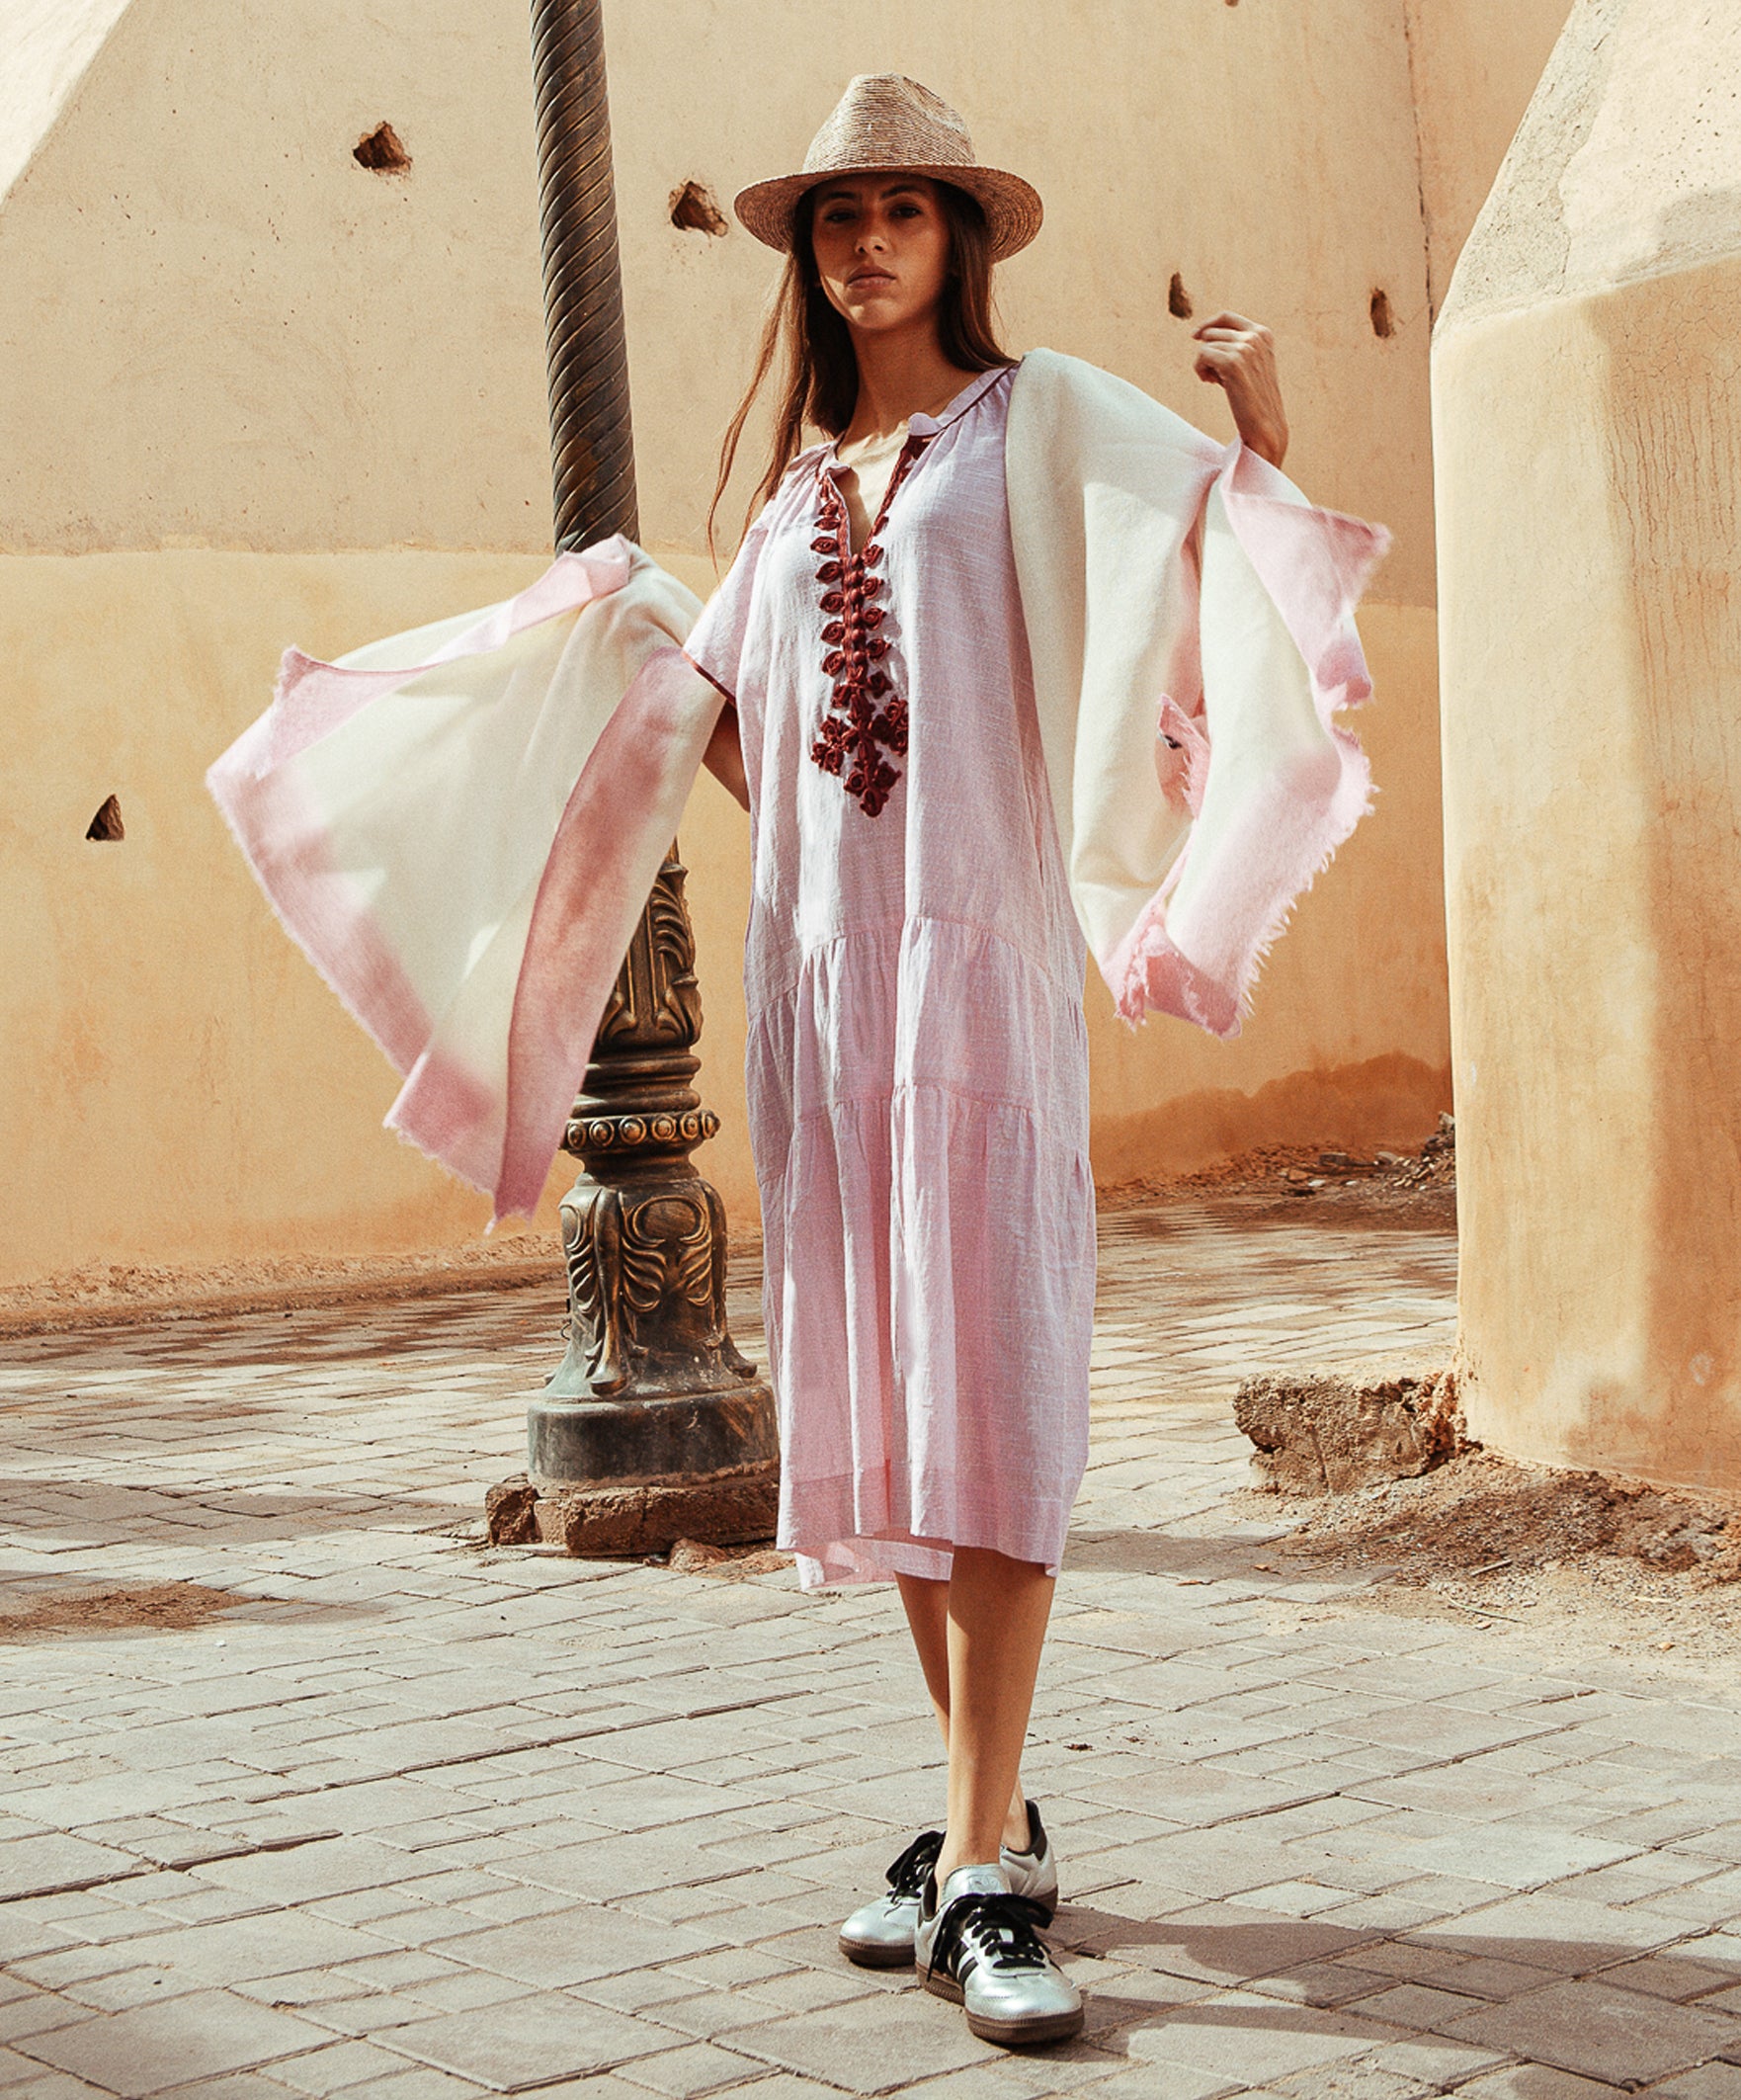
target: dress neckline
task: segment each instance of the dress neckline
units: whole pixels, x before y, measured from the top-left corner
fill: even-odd
[[[971,378],[936,416],[918,411],[908,419],[906,444],[914,438],[931,438],[963,416],[1002,378],[1016,369],[1014,365],[994,368]],[[838,436],[820,447],[819,470],[832,474],[852,470],[839,458],[839,440]]]

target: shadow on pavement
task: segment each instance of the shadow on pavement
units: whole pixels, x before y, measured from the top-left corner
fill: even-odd
[[[1050,1937],[1088,1960],[1072,1966],[1091,2002],[1083,2046],[1229,2073],[1255,2085],[1282,2068],[1299,2069],[1298,2040],[1267,2050],[1263,2037],[1310,2038],[1325,2062],[1399,2044],[1479,2051],[1635,2090],[1701,2063],[1741,2064],[1741,1964],[1731,1958],[1655,1951],[1684,1929],[1668,1917],[1643,1927],[1636,1944],[1505,1930],[1504,1909],[1546,1910],[1559,1900],[1548,1890],[1526,1896],[1495,1889],[1492,1932],[1482,1930],[1482,1913],[1397,1935],[1285,1918],[1227,1922],[1224,1906],[1204,1903],[1206,1915],[1142,1919],[1087,1903],[1061,1906]],[[1153,1974],[1157,1997],[1132,1994],[1129,1971],[1097,1991],[1092,1963],[1113,1959]],[[1162,2048],[1130,2041],[1147,2029],[1168,2037]],[[1741,2090],[1741,2079],[1726,2071],[1721,2091]],[[1446,2066],[1445,2083],[1474,2074]],[[1243,1993],[1237,2002],[1213,2001],[1229,1990]]]

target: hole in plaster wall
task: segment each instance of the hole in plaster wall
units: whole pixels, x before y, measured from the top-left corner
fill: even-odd
[[[686,230],[697,230],[711,236],[724,236],[728,231],[728,223],[711,191],[705,186],[691,179],[672,192],[669,201],[669,215],[672,226]]]
[[[1174,271],[1170,280],[1168,294],[1168,311],[1175,318],[1186,319],[1192,317],[1194,310],[1193,302],[1184,286],[1181,274]]]
[[[411,164],[411,158],[391,125],[383,122],[359,141],[353,150],[353,156],[360,165],[373,172],[396,174],[406,172]]]
[[[1381,339],[1388,339],[1394,334],[1395,324],[1391,304],[1386,292],[1376,288],[1371,294],[1369,304],[1370,321],[1374,334]]]
[[[87,829],[85,836],[88,841],[101,842],[122,841],[125,835],[119,798],[111,794],[100,806]]]

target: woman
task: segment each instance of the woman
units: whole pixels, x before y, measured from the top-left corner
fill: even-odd
[[[809,1582],[895,1578],[950,1758],[947,1828],[918,1837],[889,1871],[890,1892],[849,1918],[839,1944],[852,1961],[889,1967],[919,1957],[929,1987],[964,2001],[975,2033],[1011,2045],[1058,2038],[1081,2027],[1081,1999],[1033,1933],[1056,1902],[1057,1872],[1018,1770],[1067,1518],[1086,1461],[1095,1246],[1082,982],[1086,957],[1052,817],[1006,505],[1004,443],[1014,368],[991,325],[990,270],[1038,229],[1039,200],[1018,178],[977,166],[961,120],[915,82],[890,76],[855,79],[796,177],[755,185],[736,201],[744,224],[790,259],[751,390],[727,434],[720,486],[782,332],[789,365],[764,508],[685,650],[726,700],[705,761],[753,815],[755,877],[747,955],[750,1106],[764,1219],[774,1383],[783,1404],[782,1541],[802,1554]],[[1198,374],[1223,386],[1245,442],[1279,467],[1287,439],[1268,332],[1225,313],[1198,331]],[[831,440],[798,452],[805,422]]]
[[[1306,504],[1278,471],[1287,438],[1267,331],[1227,313],[1198,331],[1197,374],[1226,390],[1241,441],[1224,450],[1123,382],[1049,351],[1009,359],[990,322],[990,269],[1038,230],[1039,199],[1020,178],[978,165],[961,119],[917,83],[889,74],[855,79],[796,175],[753,185],[736,203],[750,231],[790,257],[756,384],[786,333],[791,360],[762,510],[706,611],[626,541],[564,555],[518,599],[320,664],[289,651],[274,706],[209,772],[210,787],[287,926],[406,1077],[387,1122],[495,1198],[497,1217],[537,1204],[622,954],[704,757],[752,813],[748,1089],[765,1231],[767,1321],[782,1429],[782,1532],[806,1583],[895,1579],[949,1754],[947,1827],[917,1836],[840,1936],[856,1963],[918,1966],[982,2038],[1022,2046],[1077,2032],[1082,2001],[1035,1934],[1057,1900],[1057,1869],[1019,1769],[1052,1587],[1086,1455],[1094,1237],[1082,978],[1090,951],[1127,1020],[1157,1008],[1233,1035],[1267,943],[1368,802],[1366,762],[1333,715],[1368,690],[1351,612],[1383,535]],[[722,486],[750,404],[727,433]]]

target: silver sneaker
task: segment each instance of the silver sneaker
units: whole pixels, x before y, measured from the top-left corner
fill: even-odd
[[[888,1893],[864,1904],[842,1926],[838,1941],[841,1952],[857,1965],[877,1968],[903,1967],[914,1960],[914,1940],[922,1893],[936,1867],[943,1843],[943,1833],[929,1830],[915,1839],[887,1870]],[[1013,1891],[1035,1903],[1048,1923],[1058,1901],[1058,1879],[1054,1857],[1036,1805],[1027,1804],[1030,1825],[1028,1850],[1019,1852],[1004,1847],[999,1858]]]
[[[1027,2047],[1066,2040],[1081,2031],[1085,2017],[1081,1993],[1052,1960],[1034,1928],[1041,1919],[1038,1905],[1011,1891],[1001,1864],[956,1869],[939,1891],[934,1878],[926,1884],[915,1933],[915,1956],[926,1990],[963,2005],[968,2028],[977,2038],[1007,2047]]]

